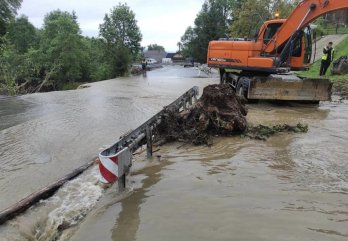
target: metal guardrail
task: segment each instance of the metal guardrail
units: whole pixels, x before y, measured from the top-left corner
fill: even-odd
[[[99,168],[101,176],[100,181],[104,183],[113,183],[118,181],[118,185],[119,191],[123,191],[126,184],[126,176],[132,163],[132,154],[140,147],[145,144],[147,145],[147,158],[152,158],[152,145],[153,131],[156,126],[161,123],[162,117],[164,113],[168,109],[175,112],[179,112],[182,110],[186,110],[188,106],[193,104],[193,98],[196,102],[199,91],[198,86],[195,86],[186,92],[176,100],[164,108],[155,115],[131,132],[121,137],[120,140],[108,148],[99,153]]]
[[[114,181],[118,180],[118,186],[120,191],[123,191],[125,187],[126,175],[132,163],[132,155],[142,144],[147,144],[147,157],[152,158],[152,130],[160,123],[165,110],[169,109],[173,111],[178,111],[186,109],[188,104],[192,105],[192,99],[196,99],[198,95],[198,87],[195,86],[189,90],[172,103],[166,107],[147,121],[127,135],[121,137],[119,141],[99,154],[99,167],[104,180],[113,177],[115,173]],[[81,174],[95,163],[94,159],[86,164],[74,170],[62,178],[50,185],[45,187],[39,191],[35,192],[24,198],[7,209],[0,211],[0,225],[22,213],[36,203],[51,196],[65,183]]]

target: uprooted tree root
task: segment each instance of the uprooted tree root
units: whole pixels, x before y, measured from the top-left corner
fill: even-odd
[[[227,85],[210,85],[204,88],[202,96],[195,104],[185,111],[178,113],[168,109],[162,117],[162,121],[157,129],[160,136],[167,141],[180,141],[191,142],[196,145],[203,144],[211,144],[211,137],[214,135],[231,135],[237,133],[242,133],[247,127],[247,123],[246,118],[247,110],[245,106],[236,95],[232,89]]]
[[[225,136],[240,135],[244,137],[248,137],[254,139],[264,140],[273,135],[280,132],[307,132],[308,128],[306,125],[298,124],[295,126],[285,125],[267,126],[261,125],[254,127],[248,126],[246,121],[247,109],[240,99],[228,85],[210,85],[204,88],[202,96],[193,106],[182,112],[178,113],[170,109],[166,109],[163,114],[161,123],[157,127],[157,133],[161,142],[181,141],[198,145],[204,144],[211,145],[213,136],[221,135]]]

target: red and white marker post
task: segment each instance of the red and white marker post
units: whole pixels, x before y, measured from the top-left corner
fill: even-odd
[[[119,189],[123,190],[125,186],[125,182],[124,184],[126,172],[128,171],[131,164],[131,160],[132,156],[130,151],[129,148],[124,148],[124,149],[114,155],[103,155],[104,151],[99,154],[99,158],[100,162],[99,161],[100,180],[102,183],[109,184],[115,183],[117,180],[119,183]]]

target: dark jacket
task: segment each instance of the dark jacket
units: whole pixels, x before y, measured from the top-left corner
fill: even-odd
[[[332,48],[325,47],[323,50],[322,60],[324,61],[331,62],[333,61],[334,55],[334,49]]]

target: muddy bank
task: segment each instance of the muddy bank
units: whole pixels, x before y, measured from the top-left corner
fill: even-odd
[[[342,98],[347,99],[348,99],[348,80],[337,80],[333,82],[333,92],[341,96]]]

